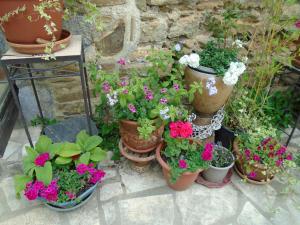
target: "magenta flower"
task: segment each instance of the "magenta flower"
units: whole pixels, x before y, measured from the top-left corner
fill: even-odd
[[[136,113],[136,109],[134,105],[132,104],[128,104],[128,108],[132,113]]]
[[[35,158],[34,163],[36,166],[43,167],[46,162],[50,159],[50,154],[46,152],[47,153],[43,153],[36,157],[36,160]]]
[[[102,170],[96,170],[92,175],[91,173],[91,178],[89,180],[90,183],[95,184],[102,181],[100,180],[105,176],[105,172]]]
[[[282,159],[278,159],[276,162],[276,166],[278,167],[282,166],[283,160]]]
[[[276,151],[276,155],[279,155],[277,156],[282,155],[286,152],[286,147],[282,146],[279,150]]]
[[[264,139],[261,144],[264,145],[265,145],[271,141],[272,139],[273,138],[269,137],[265,139]]]
[[[173,87],[177,92],[179,89],[179,85],[178,84],[174,84]]]
[[[161,104],[167,104],[168,102],[169,101],[165,98],[161,98],[160,101]]]
[[[300,29],[300,20],[299,20],[295,23],[295,27]]]
[[[76,168],[76,172],[80,175],[82,175],[86,173],[89,169],[89,167],[85,164],[79,164]]]
[[[251,153],[250,149],[246,149],[245,151],[246,159],[249,160],[250,158]]]
[[[144,85],[143,89],[145,94],[149,91],[149,90],[148,86]]]
[[[130,92],[126,89],[124,90],[123,91],[124,94],[128,94]]]
[[[40,196],[48,201],[52,202],[56,202],[58,198],[58,189],[57,180],[52,180],[48,187],[41,190]]]
[[[186,169],[188,166],[186,161],[182,159],[183,160],[179,160],[179,168],[184,169]]]
[[[257,175],[255,171],[253,171],[249,173],[248,176],[250,179],[254,179]]]
[[[116,62],[120,65],[126,65],[126,59],[125,58],[121,58]]]
[[[258,155],[254,155],[253,158],[253,160],[259,162],[260,160],[260,156]]]
[[[161,92],[162,94],[167,92],[167,88],[163,88],[160,90],[160,94]]]
[[[149,101],[153,99],[154,98],[153,93],[152,91],[148,90],[146,93],[146,94],[145,98]]]
[[[286,160],[290,160],[289,161],[293,160],[293,157],[291,153],[287,155]]]
[[[111,88],[110,84],[106,81],[102,84],[102,88],[103,92],[108,93],[110,92]]]
[[[204,161],[211,161],[213,157],[213,144],[211,143],[207,143],[205,146],[205,147],[204,151],[203,151],[201,156]]]
[[[67,195],[70,200],[71,198],[71,200],[76,198],[76,195],[74,193],[66,191],[68,192],[64,193]]]
[[[45,187],[44,186],[43,182],[39,181],[35,181],[35,183],[29,182],[26,184],[26,186],[24,194],[29,201],[37,199],[38,196],[40,191],[41,190]]]
[[[25,195],[27,199],[31,201],[37,199],[38,195],[38,190],[37,190],[33,188],[30,189],[26,190],[25,191],[24,195]]]
[[[123,87],[128,86],[129,83],[127,78],[125,77],[126,78],[122,78],[121,81],[120,85]]]

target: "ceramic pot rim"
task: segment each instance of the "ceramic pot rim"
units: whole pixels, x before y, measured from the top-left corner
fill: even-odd
[[[212,68],[203,66],[200,65],[198,68],[194,68],[188,65],[188,69],[189,68],[192,70],[203,73],[211,75],[216,76],[217,74]]]
[[[212,168],[216,170],[227,170],[233,167],[235,163],[235,159],[236,160],[233,153],[228,149],[222,146],[215,145],[215,147],[219,148],[224,149],[230,153],[232,157],[232,162],[229,166],[225,167],[216,167],[212,165],[210,165],[210,168]]]

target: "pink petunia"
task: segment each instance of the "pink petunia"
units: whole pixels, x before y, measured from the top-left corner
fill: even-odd
[[[260,160],[260,156],[258,155],[254,155],[253,158],[253,160],[259,162]]]
[[[289,153],[286,158],[286,160],[290,160],[289,161],[293,160],[293,157],[291,153]]]
[[[91,176],[89,180],[90,183],[95,184],[98,182],[101,182],[101,179],[105,176],[105,172],[102,170],[97,170],[92,174],[91,175]]]
[[[43,154],[38,155],[34,161],[34,164],[39,167],[43,167],[46,162],[50,159],[50,155],[47,151],[46,153],[41,153]]]
[[[257,175],[255,171],[253,171],[249,173],[248,176],[250,179],[254,179]]]
[[[182,159],[183,160],[179,160],[178,164],[179,162],[179,168],[184,169],[186,169],[188,166],[186,161]]]
[[[136,113],[136,109],[134,105],[132,104],[128,104],[128,108],[132,113]]]
[[[120,65],[126,65],[126,59],[125,58],[121,58],[116,62]]]
[[[89,167],[85,164],[79,164],[76,168],[76,172],[80,175],[82,175],[86,173],[89,169]]]

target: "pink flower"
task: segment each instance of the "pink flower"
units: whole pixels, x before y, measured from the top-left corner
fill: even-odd
[[[76,195],[74,193],[66,191],[68,192],[64,193],[70,198],[68,199],[72,199],[71,200],[76,198]]]
[[[161,92],[162,94],[167,92],[167,88],[163,88],[160,90],[160,94]]]
[[[276,166],[279,167],[282,165],[283,161],[282,159],[278,159],[276,162]]]
[[[52,180],[48,187],[41,190],[40,196],[48,201],[52,202],[56,202],[58,198],[58,189],[57,180]]]
[[[91,178],[89,180],[90,183],[95,184],[98,182],[101,182],[101,179],[105,176],[105,172],[102,170],[96,170],[92,175],[91,173]]]
[[[179,128],[178,126],[178,122],[171,122],[169,126],[170,130],[170,136],[173,138],[177,138],[180,134]]]
[[[128,104],[128,108],[132,113],[136,113],[136,109],[134,105],[132,104]]]
[[[188,122],[184,123],[182,123],[179,132],[180,130],[180,136],[184,138],[186,138],[190,137],[193,133],[192,125]]]
[[[128,94],[129,91],[126,89],[124,90],[123,91],[124,94]]]
[[[161,98],[160,101],[161,104],[167,104],[168,102],[169,101],[165,98]]]
[[[86,173],[89,169],[89,167],[85,164],[79,164],[76,168],[76,172],[80,175],[82,175]]]
[[[300,29],[300,20],[299,20],[295,23],[295,27]]]
[[[94,163],[90,163],[89,162],[88,167],[94,167],[95,166]]]
[[[34,163],[36,166],[43,167],[46,162],[50,159],[50,154],[46,152],[47,153],[43,153],[36,157],[36,160],[35,158]]]
[[[212,152],[214,148],[214,145],[211,143],[206,143],[205,147],[205,151]]]
[[[259,160],[260,162],[260,156],[258,155],[254,155],[253,158],[253,160],[258,162]]]
[[[116,62],[120,65],[126,65],[126,59],[125,58],[121,58]]]
[[[178,84],[174,84],[173,87],[177,92],[179,89],[179,85]]]
[[[261,144],[264,145],[265,145],[271,141],[272,139],[273,138],[269,137],[265,139],[264,139]]]
[[[186,161],[184,160],[179,160],[179,168],[184,169],[186,169],[188,166]]]
[[[110,84],[106,81],[102,84],[102,89],[105,93],[109,93],[111,89],[111,88]]]
[[[249,173],[248,176],[250,179],[254,179],[257,175],[255,171],[253,171]]]
[[[204,161],[211,161],[213,158],[213,149],[214,147],[212,143],[207,143],[205,146],[204,151],[203,151],[201,156]]]
[[[45,187],[44,186],[43,182],[39,181],[35,181],[35,183],[29,182],[26,184],[26,186],[24,194],[29,201],[37,199],[38,196],[40,191],[41,190]]]
[[[286,147],[282,146],[279,150],[276,151],[276,155],[279,155],[277,156],[282,155],[286,152]]]
[[[25,190],[24,196],[25,195],[27,199],[31,201],[37,199],[38,195],[38,190],[31,188],[32,189]]]
[[[148,86],[144,85],[143,89],[145,94],[147,94],[145,93],[149,91],[149,90]]]
[[[151,100],[154,98],[152,90],[151,92],[149,89],[146,93],[146,97],[145,95],[146,100],[150,101]]]
[[[246,159],[249,160],[250,158],[251,153],[250,149],[246,149],[244,153],[245,153]]]
[[[124,77],[126,78],[122,78],[121,81],[120,85],[123,87],[127,86],[128,84],[128,78]]]
[[[290,160],[289,161],[293,160],[293,157],[291,153],[289,153],[286,158],[286,160]]]

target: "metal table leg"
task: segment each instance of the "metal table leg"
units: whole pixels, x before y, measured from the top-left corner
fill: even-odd
[[[10,89],[12,93],[14,100],[21,115],[21,119],[27,136],[29,142],[31,147],[33,147],[33,144],[29,131],[22,109],[19,99],[14,86],[14,82],[10,79],[10,73],[8,69],[6,64],[3,64],[3,68],[7,78],[8,84],[9,82]]]
[[[84,66],[84,74],[85,82],[87,90],[87,100],[88,100],[90,115],[89,113],[91,120],[93,117],[92,107],[91,104],[90,91],[89,86],[87,73],[86,66],[85,55],[83,45],[82,47],[82,59]]]
[[[28,64],[26,64],[28,73],[29,73],[29,77],[31,78],[31,83],[35,97],[39,112],[41,118],[43,119],[44,117],[43,118],[43,113],[41,107],[38,95],[36,89],[34,81],[32,78],[32,73],[30,67],[30,65]]]
[[[297,126],[300,121],[300,113],[297,118],[296,122],[293,128],[291,133],[290,134],[286,143],[286,146],[288,146],[290,141],[292,138],[295,130]]]
[[[92,132],[91,125],[89,108],[87,98],[87,93],[85,81],[84,76],[84,72],[83,61],[81,57],[78,61],[80,69],[80,76],[82,88],[84,100],[85,111],[87,120],[88,130],[89,134],[92,135]]]

